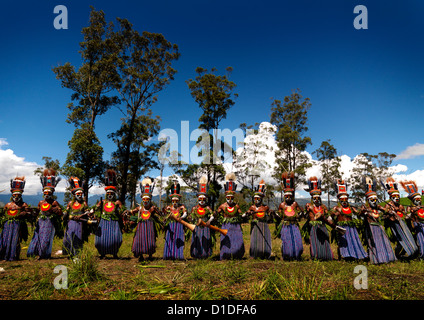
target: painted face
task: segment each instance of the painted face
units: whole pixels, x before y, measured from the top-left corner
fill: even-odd
[[[179,199],[177,198],[172,198],[172,204],[174,208],[177,208],[179,203]]]
[[[421,196],[417,196],[413,198],[413,204],[416,206],[420,206],[421,204]]]
[[[22,198],[22,195],[19,193],[15,193],[13,194],[12,195],[12,200],[14,203],[18,203],[21,202]]]
[[[227,195],[226,197],[226,201],[229,205],[233,205],[234,203],[234,195]]]
[[[253,201],[254,199],[254,203],[256,206],[260,206],[262,202],[262,198],[259,196],[254,196]]]
[[[344,208],[348,207],[348,197],[346,196],[341,196],[340,199],[340,203]]]
[[[114,191],[107,191],[106,194],[106,199],[110,201],[116,200],[115,199],[116,195]]]
[[[78,201],[82,201],[83,197],[83,192],[81,191],[76,191],[75,195],[75,199]]]
[[[374,208],[377,207],[377,197],[373,197],[375,196],[371,197],[368,200],[368,204],[369,202],[370,207]]]
[[[317,195],[313,196],[312,200],[315,206],[319,207],[322,204],[321,197]]]
[[[198,204],[203,207],[204,206],[206,205],[206,197],[204,196],[199,196],[198,199]]]
[[[45,191],[44,189],[43,196],[45,200],[48,200],[52,199],[53,194],[51,190],[46,189]]]
[[[390,198],[395,204],[399,204],[400,202],[400,198],[399,194],[392,194],[390,197]]]
[[[143,206],[146,207],[150,206],[151,201],[150,198],[151,197],[146,197],[146,196],[142,198]]]
[[[292,194],[285,194],[284,196],[285,202],[289,205],[291,205],[292,204],[294,200]]]

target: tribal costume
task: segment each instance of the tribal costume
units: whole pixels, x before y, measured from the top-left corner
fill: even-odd
[[[106,254],[111,254],[114,258],[118,258],[117,255],[122,243],[122,219],[120,211],[122,207],[122,203],[118,200],[116,200],[116,187],[117,183],[116,178],[116,172],[110,169],[106,171],[105,182],[106,199],[99,202],[96,207],[98,211],[100,208],[100,218],[98,215],[99,222],[95,234],[95,246],[99,253],[101,258],[104,258]]]
[[[53,241],[56,232],[55,225],[55,218],[63,216],[62,210],[58,202],[53,199],[55,188],[61,179],[60,177],[56,177],[56,171],[53,169],[44,169],[42,178],[40,176],[41,183],[43,187],[44,200],[40,201],[37,208],[40,210],[33,237],[29,245],[27,252],[28,257],[36,256],[40,259],[49,258],[51,257]]]
[[[339,204],[333,208],[333,212],[336,217],[337,225],[342,227],[347,231],[343,234],[338,232],[338,245],[339,259],[341,258],[349,260],[352,259],[356,259],[360,260],[369,257],[362,245],[355,223],[358,219],[353,219],[352,215],[357,213],[357,210],[349,204],[348,200],[347,187],[343,180],[337,180],[335,184]]]
[[[151,203],[152,194],[154,189],[154,184],[150,178],[144,178],[140,184],[142,203],[141,205],[131,211],[131,214],[138,214],[129,218],[137,224],[134,235],[132,246],[132,251],[135,257],[144,260],[143,254],[147,254],[151,260],[153,255],[156,251],[156,239],[158,234],[157,227],[158,224],[157,219],[160,214],[158,208]]]
[[[419,258],[424,260],[424,209],[422,205],[422,198],[418,191],[417,184],[413,181],[404,181],[400,182],[402,186],[408,194],[408,199],[413,203],[407,210],[410,216],[412,223],[412,227],[415,232],[416,243],[418,244],[419,252]]]
[[[207,204],[207,190],[208,192],[207,177],[202,177],[198,184],[198,204],[192,208],[191,213],[190,220],[196,223],[196,226],[192,234],[192,239],[190,249],[190,253],[191,257],[196,258],[207,258],[211,256],[213,247],[213,241],[211,229],[204,225],[210,223],[213,219],[212,210]],[[201,221],[206,223],[202,225],[198,225]]]
[[[385,212],[384,208],[377,204],[376,181],[368,177],[364,177],[363,181],[365,188],[366,204],[361,209],[360,214],[364,216],[365,234],[368,247],[368,253],[371,263],[376,264],[386,263],[395,261],[396,259],[394,252],[389,239],[380,221],[380,214]]]
[[[88,206],[83,197],[83,191],[82,184],[79,178],[75,177],[70,177],[68,180],[73,198],[68,204],[63,218],[66,228],[63,241],[63,254],[66,254],[72,257],[77,254],[83,247],[83,242],[88,240],[88,236],[85,223],[88,222],[86,210],[88,210]]]
[[[29,209],[27,204],[22,199],[22,194],[24,190],[25,182],[25,177],[17,177],[11,181],[11,185],[12,201],[6,204],[4,208],[5,215],[4,216],[5,220],[2,231],[0,235],[0,260],[4,260],[11,261],[19,259],[20,251],[20,244],[22,240],[26,241],[28,237],[28,232],[27,225],[24,219],[27,214],[29,214]]]
[[[382,180],[381,183],[386,190],[390,197],[390,201],[384,207],[388,216],[385,223],[393,235],[397,243],[395,250],[395,253],[398,259],[405,258],[412,258],[419,252],[413,236],[406,224],[405,220],[406,212],[405,208],[400,203],[400,196],[397,184],[393,178],[390,177],[386,179],[386,184]]]
[[[282,241],[281,246],[282,260],[300,260],[303,252],[303,243],[298,223],[300,219],[300,214],[304,213],[302,209],[294,199],[294,172],[287,173],[285,171],[282,175],[282,183],[284,191],[284,202],[281,203],[278,208],[278,216],[281,220],[277,230]]]
[[[235,182],[235,173],[230,173],[226,175],[226,181],[224,185],[226,197],[226,202],[220,205],[217,210],[217,214],[219,215],[219,219],[222,220],[222,229],[227,229],[228,231],[227,235],[220,234],[220,260],[233,259],[240,259],[244,256],[245,250],[241,222],[242,214],[239,205],[234,202],[234,197],[237,186]]]
[[[252,218],[251,222],[250,241],[250,249],[249,251],[250,257],[255,258],[267,259],[270,258],[272,251],[272,242],[271,233],[269,228],[268,223],[272,221],[272,217],[270,215],[270,211],[268,206],[262,204],[263,198],[265,194],[266,186],[263,180],[261,180],[254,193],[253,200],[254,204],[250,207],[247,214],[250,214]]]
[[[311,177],[308,181],[308,189],[304,189],[309,192],[311,196],[311,202],[306,204],[305,209],[308,220],[304,227],[307,231],[309,236],[310,250],[311,259],[326,260],[333,260],[334,256],[330,244],[329,235],[326,224],[330,224],[327,217],[328,211],[326,206],[321,202],[321,180],[316,177]]]
[[[167,221],[165,237],[165,242],[163,255],[163,259],[180,260],[184,260],[185,233],[184,226],[178,220],[184,219],[187,215],[187,211],[184,205],[180,204],[181,195],[180,194],[180,184],[175,180],[172,189],[172,193],[169,195],[171,199],[172,205],[164,208],[164,212],[172,219]]]

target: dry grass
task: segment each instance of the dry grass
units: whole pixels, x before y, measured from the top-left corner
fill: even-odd
[[[63,256],[54,255],[50,260],[35,260],[26,257],[26,251],[29,241],[22,244],[21,260],[12,262],[0,261],[0,267],[5,270],[0,273],[0,299],[5,300],[46,300],[190,300],[225,300],[229,299],[246,300],[303,300],[386,299],[397,300],[424,299],[424,262],[417,260],[409,262],[398,262],[377,266],[362,262],[368,269],[368,290],[356,290],[352,283],[357,275],[352,271],[359,263],[340,261],[319,262],[310,259],[309,246],[305,244],[302,261],[281,261],[280,239],[273,239],[273,256],[268,260],[258,260],[249,258],[249,225],[244,225],[246,252],[244,259],[229,261],[219,261],[219,244],[215,247],[213,256],[205,260],[190,259],[188,241],[185,247],[185,261],[162,260],[163,236],[158,237],[158,247],[152,261],[140,262],[131,254],[132,233],[124,234],[124,241],[119,254],[119,259],[106,258],[100,260],[94,246],[94,236],[91,235],[78,262],[74,262]],[[53,272],[56,265],[65,265],[68,271],[68,289],[55,290],[53,283],[58,274]],[[55,239],[53,253],[61,249],[61,239]],[[333,253],[337,248],[333,243]]]

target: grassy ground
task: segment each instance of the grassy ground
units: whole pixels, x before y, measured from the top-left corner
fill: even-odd
[[[22,244],[21,260],[13,262],[0,261],[0,299],[5,300],[25,299],[34,300],[42,299],[63,300],[131,300],[135,299],[174,300],[197,300],[226,299],[249,300],[333,300],[356,299],[365,300],[376,299],[405,300],[424,299],[424,262],[419,260],[408,262],[397,262],[386,265],[373,265],[365,263],[338,261],[322,262],[310,260],[309,246],[304,244],[303,261],[281,261],[280,239],[273,239],[273,257],[268,260],[256,260],[248,257],[250,225],[244,225],[246,252],[244,260],[219,261],[219,243],[215,247],[213,256],[206,260],[197,260],[190,258],[188,241],[185,247],[185,261],[166,261],[161,259],[163,251],[163,234],[158,239],[158,247],[152,261],[140,262],[131,254],[132,233],[124,234],[124,240],[119,253],[119,259],[108,258],[100,260],[94,246],[94,236],[91,235],[79,260],[74,262],[61,255],[54,255],[48,260],[37,260],[26,257],[26,251],[29,241]],[[368,289],[355,289],[354,280],[359,274],[353,271],[358,264],[366,266],[368,273]],[[53,282],[63,272],[55,273],[54,268],[59,265],[66,266],[68,274],[68,289],[55,289]],[[61,249],[61,239],[55,239],[53,253]],[[332,249],[337,257],[335,244]]]

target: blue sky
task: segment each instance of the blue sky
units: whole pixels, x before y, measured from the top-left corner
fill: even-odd
[[[129,19],[137,30],[162,33],[166,39],[179,46],[181,57],[174,65],[178,72],[174,80],[159,96],[159,100],[153,107],[154,114],[162,117],[161,129],[170,128],[179,131],[182,121],[190,121],[190,130],[197,128],[200,111],[191,96],[185,81],[196,76],[195,69],[199,66],[209,69],[216,67],[221,74],[228,65],[234,68],[230,78],[236,83],[239,97],[220,127],[233,130],[243,123],[251,124],[269,120],[272,98],[281,99],[299,87],[304,97],[310,97],[312,105],[308,117],[308,134],[313,140],[308,152],[316,150],[323,140],[330,139],[341,155],[353,157],[362,152],[373,154],[384,152],[399,154],[416,144],[416,157],[408,160],[409,154],[393,163],[406,165],[409,173],[424,169],[423,149],[420,128],[424,119],[424,44],[422,40],[424,22],[421,17],[424,7],[422,1],[368,1],[364,0],[322,1],[205,1],[71,1],[48,0],[42,1],[1,2],[0,29],[2,43],[0,67],[0,148],[13,150],[14,154],[41,165],[43,156],[49,156],[64,163],[74,127],[66,123],[67,107],[72,91],[62,88],[51,69],[68,61],[76,66],[80,66],[79,44],[82,40],[81,29],[88,24],[90,5],[105,12],[108,22],[118,17]],[[107,161],[115,147],[106,136],[120,127],[120,113],[115,109],[97,120],[96,131],[105,150],[104,156]],[[52,24],[56,15],[52,12],[56,5],[65,5],[68,10],[68,30],[56,30]],[[352,24],[356,16],[353,12],[356,5],[365,5],[368,10],[368,30],[356,30]]]

